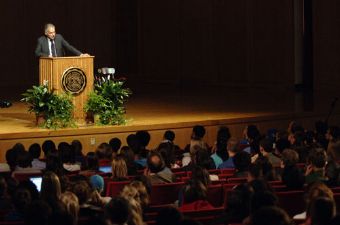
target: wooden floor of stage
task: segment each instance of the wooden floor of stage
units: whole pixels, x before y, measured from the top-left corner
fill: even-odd
[[[176,130],[176,139],[179,144],[188,143],[191,128],[196,124],[202,124],[208,128],[208,142],[214,143],[216,130],[221,124],[230,127],[233,134],[241,135],[243,127],[247,124],[254,123],[265,129],[272,126],[284,129],[290,120],[311,121],[324,118],[328,111],[332,94],[326,97],[314,94],[313,101],[309,100],[310,95],[306,96],[292,90],[275,91],[271,90],[245,89],[241,90],[221,89],[211,89],[199,88],[195,91],[181,90],[172,91],[161,89],[150,92],[134,90],[134,94],[126,104],[128,124],[120,126],[101,126],[85,125],[73,128],[54,130],[41,129],[36,127],[34,114],[27,113],[28,106],[18,100],[13,102],[13,106],[0,109],[0,149],[4,151],[17,142],[23,142],[26,146],[33,142],[41,143],[48,138],[58,141],[66,140],[71,141],[76,138],[81,139],[86,142],[92,137],[96,138],[97,143],[83,144],[89,148],[95,149],[95,145],[114,136],[119,137],[123,140],[128,134],[140,130],[150,130],[154,138],[151,145],[155,146],[161,139],[161,135],[168,129]],[[337,122],[340,114],[340,110],[335,110],[333,118]],[[4,153],[0,151],[0,160],[4,158]]]
[[[202,89],[195,91],[175,91],[171,93],[167,91],[158,90],[152,93],[143,91],[137,91],[126,104],[127,112],[126,116],[128,123],[122,126],[115,126],[115,130],[124,130],[144,127],[161,126],[170,127],[176,124],[191,123],[209,123],[228,120],[232,121],[239,120],[245,120],[253,118],[283,117],[282,116],[291,117],[298,114],[312,113],[325,114],[325,110],[318,110],[317,107],[311,110],[306,110],[304,96],[291,90],[285,90],[280,92],[272,91],[249,89],[238,90],[212,89]],[[2,138],[24,134],[43,133],[50,133],[51,130],[37,128],[34,123],[35,119],[34,114],[30,114],[27,110],[28,106],[18,101],[14,101],[12,107],[0,109],[0,139]],[[83,125],[75,129],[104,129],[103,126]],[[62,132],[68,131],[73,129],[63,129]]]

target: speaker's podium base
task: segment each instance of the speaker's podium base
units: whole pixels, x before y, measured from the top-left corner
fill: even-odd
[[[74,119],[79,125],[86,124],[86,114],[83,109],[86,102],[88,98],[88,94],[93,90],[93,64],[94,56],[89,56],[85,57],[41,57],[39,61],[39,76],[40,84],[44,84],[48,80],[48,86],[50,90],[54,90],[56,94],[60,94],[68,92],[73,95],[74,113]]]

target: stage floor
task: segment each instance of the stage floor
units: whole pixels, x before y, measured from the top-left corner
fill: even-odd
[[[125,136],[138,130],[148,130],[152,135],[150,148],[155,147],[161,141],[164,130],[171,129],[176,131],[176,141],[181,146],[189,142],[192,127],[197,124],[201,124],[207,127],[207,142],[214,144],[216,132],[219,126],[224,125],[229,127],[233,135],[240,137],[246,124],[256,124],[264,130],[270,127],[274,127],[285,130],[290,120],[299,120],[306,128],[311,129],[315,120],[324,119],[328,111],[331,98],[327,96],[327,102],[316,95],[311,102],[308,96],[289,90],[278,91],[249,89],[245,90],[215,89],[196,88],[198,90],[176,91],[163,90],[141,91],[135,90],[133,95],[126,104],[128,124],[120,126],[103,126],[85,125],[73,128],[54,130],[41,129],[35,126],[35,116],[27,111],[27,105],[15,100],[12,107],[0,109],[0,161],[4,160],[4,152],[18,142],[24,143],[26,147],[35,142],[41,143],[48,138],[57,142],[78,139],[82,140],[84,146],[89,150],[93,150],[97,144],[108,140],[112,137],[119,137],[125,145]],[[338,122],[339,110],[335,110],[332,119]]]
[[[292,114],[300,110],[295,108],[294,102],[287,94],[277,102],[272,93],[269,98],[268,93],[262,92],[261,95],[266,97],[266,101],[259,100],[264,97],[259,96],[260,91],[253,95],[250,91],[246,92],[231,92],[212,90],[205,94],[200,89],[198,93],[180,93],[176,92],[171,94],[161,93],[154,93],[150,94],[140,93],[135,93],[126,104],[128,124],[121,126],[114,126],[118,129],[130,127],[150,126],[161,125],[167,126],[180,123],[203,123],[208,121],[212,121],[253,118]],[[51,130],[42,129],[35,127],[35,116],[27,111],[28,106],[16,100],[10,108],[4,108],[0,109],[0,139],[8,135],[23,134],[38,132],[38,133],[51,132]],[[103,128],[102,126],[82,125],[76,129],[88,129]],[[74,129],[65,129],[69,131]]]

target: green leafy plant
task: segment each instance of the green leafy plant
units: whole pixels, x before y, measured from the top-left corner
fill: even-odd
[[[20,100],[29,104],[29,110],[27,111],[35,113],[36,115],[45,114],[48,110],[48,103],[52,97],[53,93],[48,90],[48,87],[46,83],[45,85],[35,86],[32,87],[32,89],[28,89],[25,93],[21,94],[25,97],[24,98]]]
[[[42,116],[43,122],[39,126],[44,128],[53,129],[70,127],[74,127],[75,123],[73,117],[73,112],[74,106],[72,102],[72,96],[68,94],[64,94],[60,95],[55,94],[53,90],[49,91],[47,84],[38,86],[34,86],[21,95],[25,96],[21,101],[29,104],[29,108],[28,111],[35,114],[37,118]]]
[[[84,108],[85,112],[94,114],[99,116],[99,121],[94,121],[100,125],[120,125],[126,123],[125,114],[126,113],[125,109],[124,104],[132,93],[130,89],[123,87],[124,83],[123,81],[116,81],[108,80],[100,84],[95,85],[95,90],[89,94],[87,102]]]

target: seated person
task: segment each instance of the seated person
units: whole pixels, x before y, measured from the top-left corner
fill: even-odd
[[[182,201],[179,201],[180,206],[179,209],[181,211],[202,210],[203,209],[211,209],[215,208],[207,201],[207,189],[202,182],[193,180],[190,180],[187,185],[183,188],[183,197]]]
[[[287,189],[295,190],[303,188],[305,180],[305,178],[302,172],[296,165],[299,160],[299,156],[297,152],[291,149],[285,149],[282,153],[282,163],[281,167],[283,167],[282,176],[281,174],[282,180],[282,181],[287,187]]]
[[[17,154],[17,165],[15,169],[12,174],[12,177],[15,177],[16,174],[23,173],[41,173],[41,171],[40,169],[32,168],[32,158],[30,154],[26,151],[24,151]]]
[[[308,164],[307,168],[305,172],[305,182],[308,184],[318,181],[326,182],[329,180],[328,179],[325,175],[325,169],[327,160],[327,156],[325,150],[321,148],[315,148],[317,149],[312,149],[307,159]]]
[[[252,157],[252,162],[255,162],[257,158],[261,155],[268,158],[270,162],[273,166],[274,167],[280,167],[281,163],[281,159],[275,155],[273,153],[273,144],[270,139],[266,138],[265,138],[260,141],[260,153],[257,154]]]
[[[32,168],[40,169],[42,170],[46,168],[46,163],[40,160],[39,160],[41,153],[41,148],[39,144],[35,143],[36,144],[32,144],[29,148],[29,152],[31,155],[33,159],[32,164]]]
[[[76,157],[74,149],[69,144],[65,142],[61,142],[58,146],[58,149],[61,160],[63,164],[63,167],[67,173],[68,172],[80,171],[80,165],[76,163]]]
[[[242,151],[237,153],[236,153],[233,159],[234,164],[235,166],[235,170],[234,177],[239,178],[248,176],[248,173],[249,167],[251,163],[251,159],[250,154],[244,151]]]
[[[238,151],[239,144],[237,140],[238,139],[232,138],[231,137],[228,141],[227,146],[228,155],[229,155],[228,159],[223,162],[223,163],[218,166],[218,169],[225,169],[234,168],[235,166],[233,160],[233,159],[235,155]]]
[[[169,168],[165,167],[165,164],[160,154],[156,152],[151,152],[147,160],[147,168],[146,172],[148,177],[149,177],[152,184],[167,183],[172,183],[174,179],[173,174]]]
[[[127,166],[125,161],[122,157],[118,156],[119,157],[114,157],[111,164],[111,169],[112,173],[111,178],[112,181],[128,181],[128,171]]]

